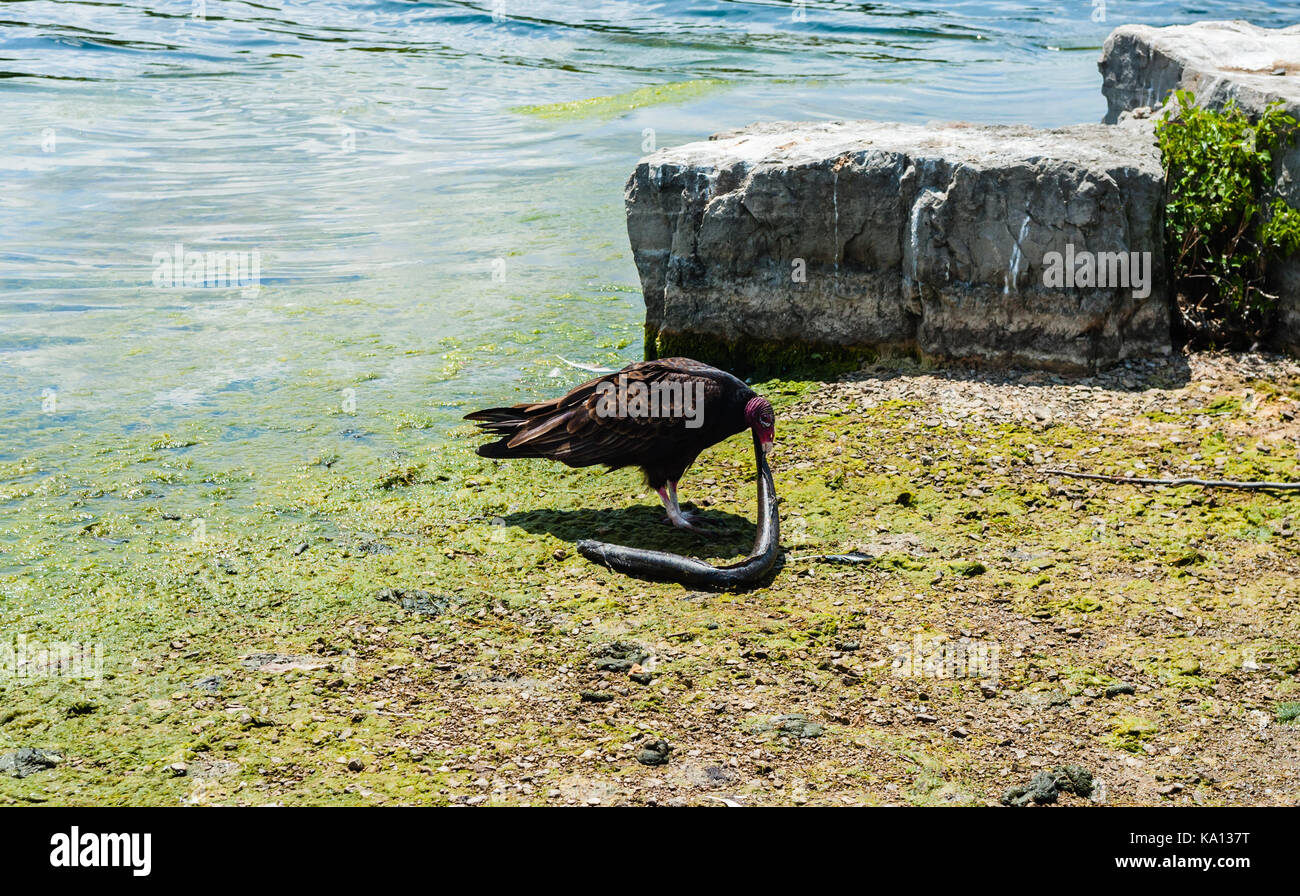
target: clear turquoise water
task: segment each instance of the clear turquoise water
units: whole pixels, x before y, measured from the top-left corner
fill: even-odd
[[[1060,124],[1099,120],[1104,110],[1095,63],[1104,35],[1121,23],[1243,17],[1267,26],[1292,23],[1292,3],[1110,2],[1106,23],[1092,22],[1090,2],[812,2],[797,22],[790,2],[342,2],[28,2],[0,6],[0,483],[0,523],[55,494],[91,494],[89,515],[132,506],[125,489],[97,482],[105,453],[180,432],[194,435],[194,469],[239,471],[237,493],[317,456],[337,452],[358,461],[435,444],[467,407],[556,391],[584,377],[557,359],[616,365],[640,357],[642,308],[623,223],[622,189],[650,131],[662,147],[761,119],[875,118]],[[259,251],[262,283],[255,296],[230,288],[157,288],[153,256],[178,242],[193,250]],[[511,110],[521,105],[559,103],[695,78],[727,82],[688,101],[648,105],[614,117],[542,117]],[[163,500],[182,506],[200,477],[179,474]]]

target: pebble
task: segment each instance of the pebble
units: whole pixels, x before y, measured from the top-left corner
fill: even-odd
[[[1078,765],[1057,766],[1050,771],[1042,771],[1037,773],[1028,784],[1016,786],[1008,789],[1001,798],[1002,804],[1010,806],[1025,806],[1032,802],[1039,804],[1055,803],[1060,792],[1072,793],[1085,797],[1093,793],[1095,782],[1092,773]]]
[[[809,721],[805,715],[796,713],[783,715],[776,718],[770,728],[786,735],[804,739],[820,737],[824,732],[823,726],[817,723]]]
[[[191,686],[192,689],[212,694],[219,693],[223,688],[225,684],[225,680],[224,676],[218,675],[210,675],[196,680]]]
[[[447,611],[453,602],[449,596],[436,594],[422,589],[404,589],[384,588],[375,593],[375,599],[396,604],[408,612],[426,616],[438,616]]]
[[[644,765],[653,766],[667,764],[672,747],[665,740],[657,739],[649,742],[641,748],[637,755],[637,761]]]
[[[933,374],[914,367],[866,369],[822,390],[802,406],[799,413],[816,414],[827,408],[859,407],[872,408],[889,401],[921,400],[932,412],[917,422],[932,428],[965,427],[975,418],[991,424],[1019,423],[1045,430],[1064,420],[1131,417],[1149,410],[1173,410],[1187,405],[1192,387],[1169,387],[1170,383],[1233,379],[1275,381],[1300,375],[1300,364],[1294,360],[1252,353],[1226,355],[1204,352],[1143,361],[1136,367],[1117,365],[1094,376],[1074,379],[1017,369],[994,371],[952,368]]]

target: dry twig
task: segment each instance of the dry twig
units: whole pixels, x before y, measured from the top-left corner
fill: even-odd
[[[1058,475],[1067,477],[1141,486],[1164,486],[1177,487],[1188,486],[1242,490],[1275,491],[1300,490],[1300,482],[1239,481],[1235,480],[1206,480],[1191,478],[1170,479],[1104,475],[1056,469],[1042,470],[1044,475]]]

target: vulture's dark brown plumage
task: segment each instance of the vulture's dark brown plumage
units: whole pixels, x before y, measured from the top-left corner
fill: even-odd
[[[774,423],[771,405],[736,377],[724,371],[687,358],[670,358],[636,363],[583,384],[556,400],[476,411],[465,417],[500,439],[477,447],[478,455],[491,458],[550,458],[574,467],[604,465],[612,469],[631,466],[641,467],[650,486],[660,493],[673,523],[689,528],[690,519],[677,508],[676,484],[686,469],[705,448],[752,427],[766,448],[773,442]],[[643,388],[663,399],[656,413],[610,414],[608,402],[611,391],[623,390],[626,395]],[[686,395],[699,396],[698,406],[674,405],[674,401],[688,402]],[[687,425],[697,413],[699,426]]]

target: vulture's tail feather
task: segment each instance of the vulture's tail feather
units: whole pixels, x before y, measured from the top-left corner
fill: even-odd
[[[496,435],[511,436],[521,427],[528,422],[526,415],[516,408],[490,408],[466,415],[465,419],[474,421],[478,427],[487,432]]]
[[[490,434],[503,437],[499,440],[480,445],[475,449],[479,456],[497,459],[540,456],[524,447],[511,447],[509,443],[530,421],[527,415],[519,408],[508,408],[490,408],[466,415],[465,419],[475,422],[478,427]]]
[[[480,425],[491,424],[497,425],[505,423],[514,424],[523,423],[527,418],[520,408],[507,407],[491,408],[478,411],[465,415],[464,419],[473,421]]]

